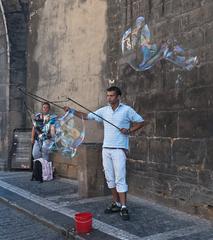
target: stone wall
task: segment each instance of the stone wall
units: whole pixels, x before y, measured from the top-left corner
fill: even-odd
[[[159,0],[155,1],[135,0],[118,1],[110,0],[108,6],[108,46],[107,63],[109,77],[124,90],[124,100],[144,116],[146,123],[144,130],[131,138],[131,152],[128,162],[128,169],[129,189],[131,193],[153,199],[185,210],[189,212],[201,214],[211,217],[213,216],[213,154],[212,150],[213,142],[213,96],[212,92],[213,82],[213,65],[212,61],[213,51],[213,44],[212,40],[213,34],[213,1],[171,0]],[[189,72],[180,71],[164,61],[146,72],[136,72],[129,66],[122,61],[120,45],[120,39],[124,30],[131,26],[136,18],[142,14],[151,29],[154,39],[160,41],[174,36],[185,48],[192,48],[198,56],[200,62],[198,67]]]
[[[65,101],[57,104],[62,106],[67,105],[85,111],[71,102],[66,102],[66,97],[71,97],[81,104],[93,110],[104,103],[105,99],[102,92],[105,87],[106,36],[107,31],[106,14],[107,5],[105,1],[97,1],[91,0],[85,1],[73,0],[75,1],[59,0],[38,0],[30,2],[29,36],[28,41],[28,75],[27,90],[52,101]],[[53,155],[57,173],[63,176],[73,178],[77,178],[77,164],[75,160],[66,160],[61,154]],[[94,122],[86,122],[86,137],[85,142],[100,142],[102,139],[102,127]],[[32,100],[28,99],[29,106],[38,112],[40,109],[40,103]],[[59,114],[63,114],[63,111],[53,106],[52,110]]]
[[[7,158],[11,147],[12,133],[15,128],[24,128],[26,123],[25,122],[25,116],[26,111],[23,104],[25,97],[18,91],[18,87],[26,87],[26,57],[27,43],[28,21],[28,0],[13,0],[9,1],[3,0],[2,1],[4,12],[5,22],[7,30],[7,36],[9,47],[7,52],[8,56],[4,59],[8,63],[5,65],[0,65],[3,66],[8,79],[7,79],[5,92],[2,87],[2,89],[5,103],[0,105],[5,107],[7,114],[2,131],[7,131],[7,142],[3,147],[7,153],[4,157],[5,165],[6,169],[10,164]],[[5,45],[5,52],[7,48]]]
[[[104,81],[105,75],[104,70],[106,55],[106,9],[107,5],[105,1],[93,1],[95,0],[82,1],[76,0],[72,1],[60,0],[62,1],[52,0],[40,0],[36,1],[31,1],[30,8],[30,12],[28,50],[29,54],[28,59],[28,80],[27,84],[28,90],[50,100],[66,100],[66,97],[71,97],[85,106],[90,107],[93,111],[105,101],[104,96],[98,93],[103,90]],[[91,141],[100,141],[100,126],[92,124],[87,126],[87,135]],[[33,101],[30,105],[34,107],[35,111],[39,111],[40,105]],[[77,108],[79,107],[70,103],[63,102],[60,106],[67,105]],[[99,133],[94,134],[94,131],[90,130],[95,127]],[[53,110],[59,112],[58,108]]]
[[[9,60],[8,51],[9,51],[8,47],[8,40],[6,24],[4,11],[1,1],[0,3],[0,169],[2,169],[6,168],[7,164],[8,148],[7,149],[8,143],[8,127],[7,123],[8,121],[9,97],[9,63],[8,65]]]
[[[130,193],[150,198],[187,211],[211,217],[213,213],[213,157],[212,146],[213,140],[212,75],[212,71],[213,3],[209,0],[122,0],[110,0],[106,1],[98,0],[75,1],[38,0],[30,2],[29,36],[28,41],[28,72],[27,89],[50,100],[61,100],[70,96],[93,110],[105,103],[104,94],[100,94],[110,84],[116,84],[122,88],[124,95],[123,101],[128,103],[144,116],[146,123],[144,130],[131,137],[131,152],[128,162],[128,177]],[[156,40],[161,41],[174,36],[183,46],[192,48],[198,56],[200,63],[198,67],[189,72],[179,71],[170,64],[161,62],[150,70],[145,72],[136,72],[122,61],[120,43],[122,34],[134,21],[140,15],[144,16]],[[101,128],[97,125],[87,126],[87,133],[88,141],[101,141]],[[40,106],[33,101],[27,101],[37,112]]]

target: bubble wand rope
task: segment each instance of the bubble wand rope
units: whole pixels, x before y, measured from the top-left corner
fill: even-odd
[[[70,98],[66,98],[69,100],[81,107],[91,113],[98,117],[104,121],[108,123],[113,126],[119,130],[121,129],[119,127],[115,125],[111,122],[100,116],[89,109],[80,104],[74,100]]]
[[[43,101],[48,102],[48,103],[53,105],[59,108],[64,110],[64,108],[55,103],[44,98],[37,95],[31,93],[27,91],[22,90],[24,89],[19,88],[17,89],[23,93],[23,94],[28,96],[37,101],[43,103]]]
[[[24,94],[32,98],[37,101],[42,102],[44,101],[49,103],[59,108],[64,110],[64,108],[58,105],[53,102],[39,96],[31,93],[32,92],[24,91],[23,89],[19,88],[17,89],[20,91]],[[106,122],[113,126],[119,130],[121,129],[109,121],[102,117],[85,107],[80,104],[74,100],[70,98],[66,98],[69,100],[73,102],[89,112],[93,114],[101,119]]]

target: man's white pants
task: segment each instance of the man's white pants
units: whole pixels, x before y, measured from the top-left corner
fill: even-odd
[[[119,149],[103,148],[102,153],[104,171],[107,184],[110,189],[112,188],[116,188],[117,192],[127,192],[128,190],[128,186],[126,183],[126,155],[124,151],[125,150]]]

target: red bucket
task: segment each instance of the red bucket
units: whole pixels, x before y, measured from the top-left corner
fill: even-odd
[[[87,233],[91,232],[92,228],[92,214],[89,212],[84,212],[80,213],[76,213],[75,216],[75,226],[77,233]]]

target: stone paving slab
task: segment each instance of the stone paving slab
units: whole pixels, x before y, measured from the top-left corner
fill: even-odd
[[[60,195],[64,195],[76,193],[78,190],[77,182],[75,181],[62,180],[60,179],[55,180],[41,183],[37,181],[30,181],[31,177],[32,174],[29,172],[25,172],[21,175],[17,175],[17,174],[13,176],[4,178],[4,181],[13,185],[19,187],[39,196],[43,197],[47,197],[56,195],[56,194]]]
[[[149,206],[136,203],[133,200],[129,199],[128,205],[130,213],[130,221],[123,221],[118,213],[108,215],[103,212],[105,207],[106,207],[110,200],[103,200],[95,202],[89,203],[79,204],[75,203],[73,206],[72,203],[69,207],[77,211],[88,211],[94,213],[95,218],[108,224],[112,224],[116,227],[123,230],[127,230],[129,232],[138,236],[143,237],[151,235],[168,231],[176,230],[181,228],[188,227],[195,224],[191,221],[182,219],[178,219],[170,214],[167,214],[161,211]]]
[[[30,211],[33,213],[48,219],[54,223],[65,228],[69,226],[74,227],[73,217],[75,212],[89,211],[93,213],[94,217],[93,225],[94,229],[92,233],[85,237],[85,239],[107,239],[140,240],[138,239],[147,240],[195,240],[199,239],[206,240],[212,240],[213,228],[210,222],[187,214],[152,203],[140,198],[129,196],[128,204],[130,211],[131,217],[130,221],[124,222],[118,214],[107,215],[103,213],[104,209],[110,201],[110,197],[102,197],[85,199],[81,199],[78,195],[76,182],[72,181],[59,179],[41,184],[37,182],[31,182],[29,179],[30,173],[24,174],[5,175],[0,173],[0,187],[2,183],[4,189],[0,188],[0,195]],[[7,185],[12,189],[6,190]],[[12,191],[14,195],[11,200]],[[21,195],[16,196],[16,192]]]
[[[36,221],[28,216],[27,216],[21,212],[16,210],[1,202],[0,203],[0,240],[37,240],[35,239],[44,240],[62,240],[66,239],[60,234],[54,231],[50,228]]]

